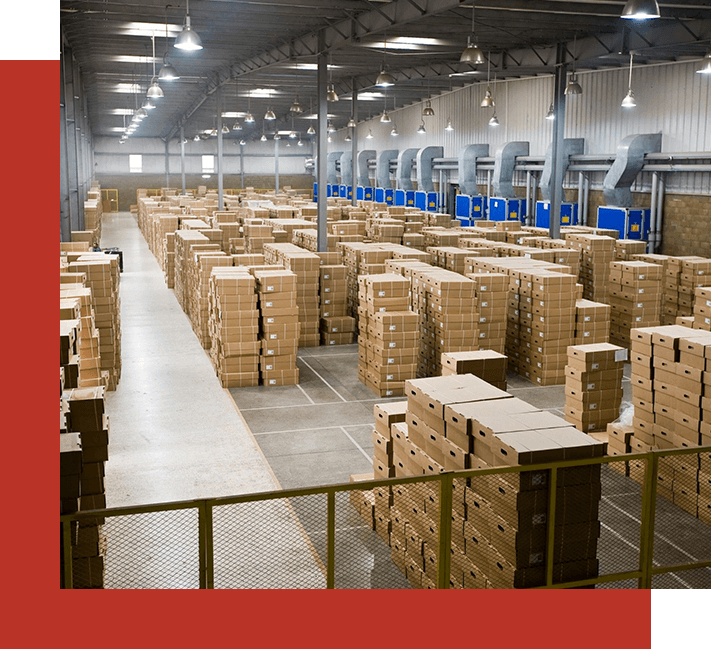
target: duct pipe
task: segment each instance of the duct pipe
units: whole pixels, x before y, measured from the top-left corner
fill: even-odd
[[[663,174],[660,174],[658,182],[657,216],[657,224],[656,226],[658,235],[657,239],[655,252],[661,251],[662,247],[663,217],[663,210],[665,190],[665,179]]]
[[[658,185],[659,175],[657,171],[652,174],[651,193],[650,216],[650,221],[649,241],[648,250],[651,254],[656,251],[658,234],[657,227],[657,219]]]

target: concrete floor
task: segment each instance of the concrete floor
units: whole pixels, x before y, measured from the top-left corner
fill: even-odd
[[[371,472],[373,404],[387,400],[374,396],[357,378],[357,345],[299,349],[300,384],[296,386],[222,389],[205,354],[130,214],[105,214],[101,246],[117,246],[124,254],[121,294],[123,373],[117,392],[108,394],[107,406],[112,426],[106,481],[108,507],[140,504],[349,482],[350,475]],[[326,547],[325,496],[309,496],[278,503],[261,503],[217,508],[214,515],[216,587],[322,587]],[[175,542],[193,522],[178,526],[148,518],[143,526],[114,523],[113,581],[146,587],[195,587],[193,559],[182,561],[185,577],[178,576],[161,563],[171,555],[161,537],[170,538],[175,551],[184,553],[193,541]],[[344,494],[337,495],[336,530],[336,587],[409,588],[408,583],[390,560],[389,548],[365,525]],[[640,490],[635,481],[604,469],[599,553],[602,574],[635,569],[638,561]],[[711,541],[706,526],[660,497],[654,565],[667,565],[711,558]],[[515,375],[509,375],[509,393],[562,417],[565,398],[563,386],[539,387]],[[711,571],[702,570],[657,578],[654,586],[668,588],[711,587]],[[136,536],[155,576],[147,579],[147,569],[127,571],[119,567],[130,564]],[[625,371],[624,394],[630,400],[629,365]],[[267,555],[272,561],[267,571],[263,562]],[[629,587],[635,584],[615,583],[610,587]]]

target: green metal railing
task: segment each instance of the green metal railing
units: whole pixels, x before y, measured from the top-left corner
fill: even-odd
[[[309,502],[307,497],[325,496],[326,511],[325,534],[325,562],[320,561],[326,588],[335,588],[336,568],[343,568],[336,555],[337,495],[399,485],[438,485],[439,502],[438,539],[437,588],[445,589],[450,587],[450,559],[452,543],[452,522],[454,481],[533,471],[549,470],[545,569],[546,581],[538,588],[567,588],[591,586],[636,579],[638,588],[651,588],[653,577],[668,573],[711,568],[711,560],[697,560],[654,567],[655,519],[657,512],[657,487],[660,459],[711,453],[711,446],[652,451],[647,453],[556,462],[535,465],[459,471],[430,475],[392,478],[336,485],[248,494],[236,496],[80,512],[60,517],[63,542],[63,588],[73,588],[73,571],[72,526],[95,521],[108,522],[143,514],[189,510],[197,513],[197,528],[189,532],[197,534],[197,550],[199,558],[199,588],[215,588],[215,536],[213,516],[215,510],[226,506],[273,502],[284,504],[293,511],[294,499],[304,499]],[[612,465],[631,462],[644,464],[644,478],[634,481],[640,486],[639,553],[636,569],[614,572],[583,580],[554,583],[554,557],[557,487],[561,469],[594,465]],[[249,538],[254,552],[259,553],[259,534],[278,534],[281,528],[272,526],[273,521],[265,519]],[[278,561],[280,557],[258,556],[267,565],[261,569],[268,571],[270,561]],[[324,512],[311,508],[318,516]],[[130,545],[130,536],[125,541]]]

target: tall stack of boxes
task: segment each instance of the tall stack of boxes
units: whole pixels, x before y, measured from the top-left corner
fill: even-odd
[[[506,341],[509,286],[509,279],[507,275],[502,273],[488,273],[486,274],[470,274],[466,275],[474,282],[474,310],[478,317],[478,346],[482,349],[488,349],[504,354]]]
[[[66,432],[60,434],[60,513],[71,513],[106,508],[106,502],[104,485],[105,463],[108,459],[109,427],[108,417],[104,412],[105,387],[79,388],[66,391],[64,397],[68,410],[66,418]],[[104,588],[104,558],[106,550],[106,538],[103,529],[103,518],[83,520],[73,528],[72,543],[72,572],[74,588]]]
[[[472,375],[462,375],[406,381],[407,402],[404,423],[401,403],[386,405],[391,409],[375,408],[374,467],[376,477],[420,475],[458,469],[524,465],[541,462],[602,456],[605,445],[571,427],[560,417],[537,409]],[[548,501],[548,471],[510,474],[454,481],[450,588],[524,588],[545,584],[546,524]],[[381,518],[388,526],[392,559],[415,588],[434,588],[437,577],[437,546],[439,539],[439,502],[436,485],[397,485],[388,490],[376,490],[374,507],[376,531]],[[590,578],[598,575],[597,545],[600,529],[598,514],[601,489],[599,465],[559,470],[553,564],[555,582]]]
[[[255,270],[254,274],[259,298],[261,350],[260,367],[261,378],[265,386],[296,385],[299,381],[299,370],[296,364],[300,328],[299,311],[297,304],[297,275],[289,270]]]
[[[695,329],[711,331],[711,286],[698,286],[695,290],[695,298],[693,310],[694,324]]]
[[[404,381],[416,375],[419,338],[418,316],[410,310],[410,280],[392,273],[359,276],[359,358],[358,371],[359,379],[380,397],[404,395]]]
[[[87,379],[100,379],[103,372],[106,377],[106,388],[115,391],[121,375],[121,338],[119,286],[120,282],[119,255],[107,255],[103,253],[87,253],[68,265],[68,271],[86,273],[86,285],[91,289],[95,324],[99,331],[99,352],[101,360],[101,367],[93,369],[85,367],[82,376]]]
[[[218,377],[224,388],[254,386],[259,385],[261,341],[259,337],[259,323],[260,313],[258,309],[255,278],[245,269],[237,267],[218,267],[213,269],[210,276],[208,298],[210,315],[209,326],[211,340],[210,355]]]
[[[711,401],[706,394],[711,372],[711,333],[676,325],[633,329],[631,333],[632,391],[634,409],[633,434],[630,438],[630,451],[645,452],[655,448],[685,448],[711,444]],[[711,493],[709,489],[709,464],[706,456],[690,455],[677,458],[667,458],[659,463],[658,493],[691,514],[711,525]]]
[[[590,344],[608,342],[610,334],[610,323],[611,309],[610,305],[579,298],[576,302],[575,330],[574,341],[576,345]]]
[[[627,349],[607,343],[577,345],[568,347],[568,363],[565,369],[566,374],[565,389],[565,419],[579,430],[586,433],[605,431],[608,424],[618,419],[623,394],[622,383],[624,364],[628,357]]]
[[[568,233],[565,240],[572,246],[579,248],[581,252],[580,281],[583,285],[583,297],[592,301],[608,303],[608,279],[610,268],[610,264],[615,258],[615,239],[601,235]]]
[[[209,291],[209,285],[212,269],[219,267],[232,267],[232,258],[220,250],[193,253],[189,267],[189,283],[190,291],[189,296],[191,324],[196,335],[203,348],[210,349],[211,341],[209,322],[210,312],[208,295]]]
[[[319,270],[320,326],[321,345],[336,345],[352,343],[355,334],[356,320],[347,315],[347,268],[342,265],[320,265]]]
[[[609,278],[610,286],[608,301],[611,306],[611,316],[610,339],[613,343],[628,347],[631,328],[655,326],[660,324],[662,296],[662,266],[638,261],[628,261],[626,262],[611,262]]]

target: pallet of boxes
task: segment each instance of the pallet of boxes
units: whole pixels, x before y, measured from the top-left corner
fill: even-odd
[[[472,375],[449,376],[406,381],[407,401],[375,406],[374,473],[376,478],[422,475],[467,469],[520,466],[551,461],[600,457],[606,445],[574,429],[561,417],[542,411]],[[545,584],[549,471],[528,471],[453,480],[450,579],[450,588],[527,588]],[[389,542],[392,559],[414,588],[434,588],[437,582],[440,515],[437,483],[432,482],[375,489],[375,530]],[[598,575],[597,544],[600,532],[598,513],[601,494],[600,465],[558,469],[553,566],[554,583],[592,578]]]
[[[353,343],[356,325],[355,318],[348,316],[346,303],[347,295],[347,268],[342,265],[321,265],[319,269],[320,328],[320,339],[321,345],[340,345]]]
[[[655,449],[692,448],[700,446],[711,447],[711,398],[707,394],[711,379],[711,333],[676,325],[633,329],[631,333],[632,391],[634,409],[633,432],[629,440],[630,452],[646,452]],[[688,455],[659,458],[657,493],[692,515],[711,525],[711,453],[701,453]],[[630,471],[630,477],[639,481],[644,480],[643,462]]]

